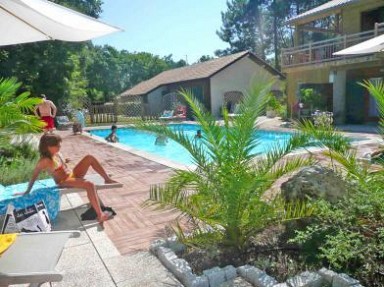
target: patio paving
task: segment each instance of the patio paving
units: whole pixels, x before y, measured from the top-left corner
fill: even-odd
[[[64,281],[52,283],[52,286],[125,286],[129,287],[182,286],[174,277],[148,250],[151,240],[169,235],[167,228],[179,214],[175,211],[169,210],[158,210],[143,207],[142,203],[148,198],[150,185],[165,182],[173,172],[171,168],[110,145],[97,141],[88,136],[73,135],[68,130],[59,132],[63,138],[62,149],[63,156],[71,159],[70,166],[76,164],[85,154],[91,154],[98,158],[109,174],[115,179],[123,184],[122,188],[99,191],[99,196],[105,205],[113,207],[117,214],[114,218],[104,223],[104,230],[94,221],[81,221],[80,216],[89,206],[85,192],[63,195],[61,201],[61,211],[54,225],[54,230],[79,230],[81,234],[80,238],[73,238],[68,241],[56,269],[64,273]],[[271,129],[280,129],[280,122],[276,120],[263,119],[262,128]],[[243,286],[243,283],[235,282],[232,286]],[[48,283],[41,285],[47,287]]]
[[[122,188],[100,191],[99,196],[105,205],[113,207],[117,214],[113,220],[109,220],[104,224],[105,232],[118,250],[123,255],[143,250],[147,250],[150,242],[156,238],[166,235],[163,228],[176,218],[177,214],[173,211],[162,211],[151,208],[145,208],[140,205],[148,198],[150,184],[164,183],[169,177],[173,170],[168,167],[132,154],[109,145],[98,142],[88,137],[82,136],[75,136],[67,132],[62,134],[63,138],[62,152],[64,156],[68,156],[71,160],[70,164],[75,165],[85,154],[92,154],[98,159],[109,174],[116,180],[124,184]],[[84,202],[88,202],[85,191],[84,193],[79,193]]]
[[[165,182],[172,172],[171,168],[148,160],[117,148],[96,141],[89,137],[79,135],[75,136],[68,131],[58,132],[63,138],[62,147],[63,157],[72,159],[68,165],[75,165],[85,154],[91,154],[98,158],[107,171],[116,180],[123,183],[123,187],[114,189],[99,191],[100,198],[106,206],[112,206],[118,215],[104,223],[104,229],[94,221],[80,221],[80,216],[88,207],[88,200],[85,192],[63,195],[61,201],[61,211],[54,225],[54,230],[79,230],[81,234],[80,238],[70,239],[67,243],[56,269],[65,273],[62,282],[53,282],[51,286],[101,286],[105,287],[110,286],[128,287],[182,286],[173,276],[148,250],[151,240],[168,235],[166,227],[174,221],[178,214],[174,211],[165,211],[142,207],[141,204],[148,198],[150,184]],[[11,285],[15,286],[29,286],[27,285]],[[48,283],[41,285],[48,287]]]

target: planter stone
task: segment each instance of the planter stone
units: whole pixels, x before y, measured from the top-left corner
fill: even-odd
[[[345,287],[354,286],[360,283],[359,282],[359,281],[355,279],[352,278],[346,274],[340,273],[342,274],[338,274],[333,277],[332,287]]]
[[[203,274],[208,278],[209,284],[210,287],[217,287],[226,281],[225,271],[222,269],[218,267],[216,267],[203,271]]]
[[[156,255],[158,255],[158,251],[159,247],[164,247],[164,246],[166,242],[167,241],[160,239],[156,239],[158,240],[154,240],[151,244],[149,250],[150,248],[150,251]]]
[[[231,280],[237,277],[237,273],[236,268],[231,265],[229,265],[223,268],[223,269],[225,273],[226,282],[227,281]]]
[[[173,249],[180,250],[185,249],[184,245],[180,244],[175,239],[157,240],[152,243],[150,247],[151,252],[155,254],[165,267],[172,272],[179,281],[187,287],[219,287],[226,283],[233,284],[230,282],[239,276],[254,286],[259,287],[364,287],[356,280],[345,274],[339,274],[331,270],[323,268],[316,272],[304,272],[282,283],[277,282],[274,278],[270,276],[263,271],[251,265],[246,265],[236,268],[230,265],[223,268],[216,267],[203,271],[203,276],[197,276],[192,273],[192,269],[187,261],[177,257]]]
[[[159,247],[158,250],[158,257],[161,262],[169,269],[171,270],[174,269],[174,265],[173,260],[178,259],[177,255],[170,249],[165,247]]]
[[[314,272],[304,272],[292,278],[287,280],[287,282],[290,286],[295,287],[321,287],[323,283],[323,278],[318,274]]]
[[[185,250],[185,245],[179,242],[176,238],[172,238],[171,240],[167,240],[166,243],[167,247],[171,249],[172,251],[177,252],[181,252]]]
[[[330,285],[332,284],[333,278],[333,277],[337,275],[337,273],[333,271],[326,268],[321,268],[318,272],[319,275],[323,277],[324,281]]]
[[[191,282],[188,282],[188,284],[183,284],[187,287],[210,287],[208,277],[204,276],[197,276],[199,277],[195,277]]]
[[[257,268],[252,266],[247,265],[238,268],[239,274],[244,277],[247,281],[255,286],[262,287],[272,287],[278,283],[274,278],[268,275],[264,272],[261,270]]]
[[[244,278],[247,278],[247,274],[250,272],[253,267],[254,266],[248,265],[243,265],[245,266],[241,266],[237,268],[237,272]]]

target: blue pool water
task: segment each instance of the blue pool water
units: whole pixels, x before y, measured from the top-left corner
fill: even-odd
[[[164,146],[155,145],[156,135],[150,133],[139,131],[129,128],[118,128],[117,135],[120,143],[133,148],[150,153],[182,164],[192,164],[192,159],[188,152],[180,145],[172,140],[168,140],[168,143]],[[252,151],[258,153],[265,153],[274,144],[278,141],[284,144],[290,137],[290,133],[267,131],[257,131],[257,133],[260,137],[260,144]],[[193,139],[197,131],[201,128],[197,125],[183,124],[174,124],[169,127],[176,129],[181,129]],[[110,133],[110,129],[99,129],[90,131],[90,134],[104,138]]]

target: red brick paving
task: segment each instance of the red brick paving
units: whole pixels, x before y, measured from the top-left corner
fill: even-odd
[[[166,210],[155,210],[149,207],[141,207],[142,203],[149,197],[149,189],[151,184],[162,183],[166,181],[172,173],[172,169],[152,161],[148,160],[112,146],[98,142],[88,137],[78,135],[76,136],[72,135],[68,132],[59,132],[63,138],[62,149],[63,156],[70,158],[73,165],[77,163],[84,155],[91,154],[97,158],[105,168],[108,173],[112,174],[113,178],[124,184],[123,188],[99,191],[99,196],[105,205],[113,207],[117,214],[114,218],[104,223],[105,231],[108,236],[122,255],[141,250],[147,250],[151,241],[165,235],[165,226],[169,225],[175,219],[178,214],[174,211]],[[85,192],[80,194],[84,202],[88,202]]]

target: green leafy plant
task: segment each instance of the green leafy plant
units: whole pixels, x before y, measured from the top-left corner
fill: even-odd
[[[2,171],[0,175],[0,184],[7,185],[14,184],[22,182],[29,180],[31,174],[34,168],[39,156],[38,152],[35,148],[28,144],[21,144],[19,145],[11,144],[8,137],[5,136],[0,138],[0,170]]]
[[[301,101],[311,109],[319,109],[321,110],[325,109],[325,101],[321,94],[314,89],[312,88],[306,88],[300,90]]]
[[[282,105],[276,97],[276,96],[271,93],[272,94],[269,94],[267,99],[266,108],[268,110],[273,110],[279,113],[282,111],[283,107]]]
[[[255,133],[254,123],[265,109],[266,100],[274,81],[266,76],[261,76],[246,95],[239,106],[240,112],[238,117],[230,121],[227,110],[223,110],[224,126],[218,126],[214,117],[204,110],[203,106],[194,98],[191,92],[183,90],[180,93],[190,107],[201,128],[203,137],[199,139],[190,138],[181,130],[174,130],[162,125],[146,122],[137,123],[137,128],[166,136],[182,145],[192,156],[196,169],[192,170],[177,170],[165,185],[154,185],[151,189],[149,204],[155,204],[162,208],[170,207],[177,208],[187,217],[193,226],[192,235],[187,238],[179,231],[179,236],[185,243],[194,245],[219,244],[235,250],[243,250],[250,237],[270,224],[289,219],[309,215],[313,211],[310,206],[293,207],[286,209],[284,203],[279,198],[267,200],[263,197],[265,193],[277,179],[284,175],[312,162],[311,158],[293,155],[287,161],[284,157],[297,148],[307,145],[309,139],[299,134],[293,134],[284,146],[276,144],[267,154],[255,160],[256,153],[252,150],[261,143],[259,137]]]
[[[45,124],[37,118],[32,112],[37,104],[41,103],[41,98],[30,97],[30,92],[24,92],[18,95],[16,95],[21,85],[15,78],[10,78],[8,79],[0,79],[0,132],[5,133],[10,131],[18,133],[33,132],[41,131]]]
[[[316,139],[315,144],[325,148],[323,154],[331,159],[331,165],[350,186],[349,192],[339,202],[331,204],[326,202],[318,204],[317,214],[304,231],[297,231],[294,241],[303,245],[311,246],[310,252],[315,253],[319,261],[323,260],[335,270],[345,272],[359,279],[364,286],[383,286],[384,282],[383,273],[384,247],[382,243],[384,215],[383,190],[384,166],[382,161],[376,162],[376,169],[373,173],[370,163],[361,163],[356,157],[356,153],[350,146],[347,139],[340,133],[330,126],[315,127],[312,123],[305,123],[300,127],[303,133]],[[377,101],[380,118],[381,133],[383,132],[384,122],[384,84],[381,82],[375,85],[365,80],[362,84]],[[377,165],[382,168],[377,169]]]

